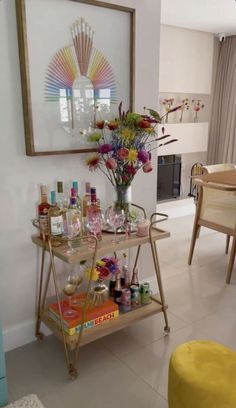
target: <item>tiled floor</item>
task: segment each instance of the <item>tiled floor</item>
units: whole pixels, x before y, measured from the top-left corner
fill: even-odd
[[[192,339],[211,339],[236,349],[236,270],[234,270],[231,285],[225,285],[225,274],[227,258],[224,254],[225,239],[223,235],[207,230],[202,230],[200,238],[197,243],[192,267],[186,265],[193,220],[192,214],[184,217],[172,218],[162,224],[163,228],[171,231],[171,238],[159,242],[158,249],[166,298],[169,308],[168,313],[171,329],[170,336],[164,336],[163,329],[164,323],[162,314],[147,319],[128,328],[82,348],[80,358],[80,373],[78,379],[72,381],[68,379],[64,364],[64,357],[61,345],[52,335],[43,342],[34,342],[6,354],[7,372],[11,400],[30,393],[36,393],[46,408],[72,408],[76,407],[103,408],[133,407],[138,408],[167,408],[167,380],[169,359],[172,352],[177,345]]]

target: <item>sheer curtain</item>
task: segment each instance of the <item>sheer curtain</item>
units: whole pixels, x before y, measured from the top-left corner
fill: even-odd
[[[236,163],[236,36],[228,37],[221,45],[218,63],[215,86],[213,97],[213,101],[209,135],[207,163],[211,164],[216,163],[223,163],[227,162]]]

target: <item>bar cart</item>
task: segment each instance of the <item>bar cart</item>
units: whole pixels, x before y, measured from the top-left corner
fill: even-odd
[[[161,229],[157,228],[157,223],[156,216],[160,214],[155,213],[150,217],[149,235],[143,237],[137,236],[135,232],[131,234],[128,238],[124,235],[121,236],[120,242],[115,244],[111,242],[111,234],[107,233],[103,233],[102,240],[98,242],[95,236],[90,236],[94,241],[93,249],[88,248],[87,241],[87,237],[80,237],[80,243],[75,254],[69,255],[66,252],[67,243],[64,238],[58,238],[61,244],[60,246],[54,246],[53,242],[56,237],[48,236],[46,241],[44,235],[41,239],[39,234],[33,235],[32,242],[41,248],[41,265],[38,298],[36,330],[36,337],[42,339],[44,334],[40,331],[41,321],[45,324],[59,339],[63,341],[67,366],[69,375],[73,378],[77,377],[78,373],[77,369],[80,347],[128,326],[132,323],[137,322],[145,318],[161,312],[163,313],[165,323],[164,330],[167,334],[170,330],[166,311],[167,307],[165,301],[160,270],[156,246],[156,241],[169,237],[170,233]],[[112,320],[107,321],[100,325],[87,329],[83,327],[85,322],[86,310],[89,304],[89,293],[91,289],[92,275],[88,281],[82,316],[81,329],[78,334],[68,335],[63,329],[62,311],[60,306],[61,296],[55,262],[55,258],[70,264],[77,264],[82,260],[90,261],[92,265],[91,272],[95,265],[97,258],[103,256],[133,247],[137,247],[134,265],[134,269],[137,264],[141,247],[144,243],[150,245],[159,291],[159,295],[152,295],[150,303],[146,305],[136,308],[126,313],[120,313],[118,317]],[[52,278],[54,283],[56,298],[60,315],[60,324],[58,325],[49,315],[46,303],[50,278]],[[49,253],[49,264],[48,271],[45,271],[45,259]],[[33,220],[33,225],[39,229],[37,221]]]

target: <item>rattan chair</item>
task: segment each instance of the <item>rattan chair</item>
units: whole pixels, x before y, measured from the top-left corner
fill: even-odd
[[[210,165],[202,166],[202,170],[203,174],[225,171],[234,170],[236,167],[233,163],[218,163],[220,164],[216,164]],[[226,240],[226,242],[225,253],[228,254],[230,239],[230,235],[227,235]]]
[[[197,182],[200,188],[193,229],[190,249],[188,263],[190,266],[192,260],[195,244],[198,233],[201,226],[209,228],[233,237],[233,241],[231,247],[226,279],[226,283],[230,283],[234,263],[236,246],[236,187],[232,186],[220,185],[208,182],[207,184],[198,178]]]

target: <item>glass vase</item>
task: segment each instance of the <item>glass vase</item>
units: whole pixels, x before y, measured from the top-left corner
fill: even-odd
[[[115,187],[115,191],[114,208],[117,209],[124,210],[126,216],[128,217],[130,211],[131,201],[131,186],[121,185]]]

